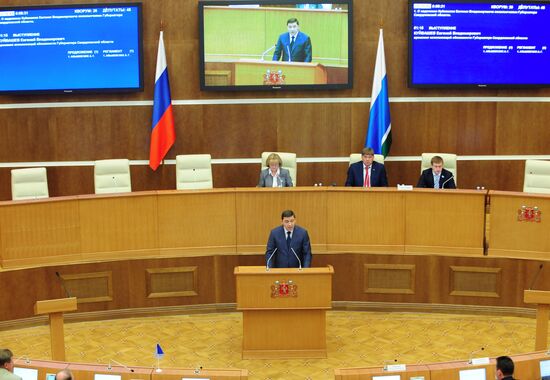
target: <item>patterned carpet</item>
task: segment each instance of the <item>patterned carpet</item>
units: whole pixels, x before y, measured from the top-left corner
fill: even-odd
[[[125,319],[91,322],[67,323],[65,329],[68,360],[73,362],[106,363],[112,359],[130,366],[155,366],[154,349],[158,341],[166,354],[160,363],[161,367],[208,368],[245,368],[249,370],[249,378],[253,380],[266,379],[311,379],[315,380],[334,379],[334,368],[382,365],[386,360],[409,364],[434,362],[468,358],[471,352],[484,347],[486,351],[480,356],[494,356],[532,351],[534,346],[535,320],[529,318],[470,315],[331,311],[327,313],[327,332],[328,358],[309,360],[241,360],[242,317],[240,313],[195,314],[189,315]],[[0,347],[10,347],[16,356],[24,355],[37,359],[50,359],[49,336],[47,325],[16,330],[0,331]]]

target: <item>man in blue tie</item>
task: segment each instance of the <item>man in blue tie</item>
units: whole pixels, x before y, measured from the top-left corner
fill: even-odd
[[[267,247],[265,255],[266,259],[266,266],[270,268],[284,268],[301,267],[306,268],[311,266],[311,257],[312,259],[310,240],[307,230],[297,225],[295,215],[292,210],[284,210],[281,215],[282,225],[271,230],[267,243]]]
[[[282,55],[282,61],[287,62],[312,62],[312,46],[310,38],[307,34],[300,32],[299,21],[295,18],[291,18],[287,20],[287,32],[280,35],[276,44],[274,54],[272,60],[275,61],[279,61]]]
[[[444,163],[442,157],[438,156],[434,156],[431,160],[431,167],[423,171],[420,177],[418,182],[417,187],[422,188],[447,189],[456,189],[456,185],[454,181],[453,174],[449,171],[443,168]]]

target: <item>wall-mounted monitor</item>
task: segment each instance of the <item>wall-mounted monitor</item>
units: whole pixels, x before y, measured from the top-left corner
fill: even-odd
[[[13,372],[14,374],[19,376],[24,380],[38,380],[38,371],[39,370],[30,368],[14,367]]]
[[[0,8],[0,70],[3,74],[0,83],[0,94],[36,93],[109,92],[143,91],[142,39],[142,3],[105,4],[63,5],[4,7]]]
[[[352,53],[353,42],[352,35],[352,0],[314,0],[306,3],[298,0],[269,0],[243,1],[235,0],[215,1],[199,0],[200,74],[201,90],[270,90],[293,89],[336,89],[351,88],[353,84]]]
[[[459,380],[486,380],[486,369],[484,368],[478,368],[476,369],[459,370]]]
[[[550,86],[550,34],[547,29],[550,24],[550,0],[520,2],[514,1],[440,0],[409,0],[409,87],[541,87]]]
[[[550,380],[550,360],[539,361],[540,371],[540,376],[542,380]]]

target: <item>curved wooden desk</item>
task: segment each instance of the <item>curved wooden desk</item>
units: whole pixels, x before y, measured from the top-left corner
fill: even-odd
[[[160,191],[101,196],[90,195],[30,201],[0,202],[0,258],[4,269],[0,271],[0,282],[10,289],[11,295],[0,310],[0,322],[33,317],[33,304],[40,300],[60,298],[67,296],[55,274],[59,272],[72,296],[79,297],[78,313],[96,312],[97,318],[141,314],[156,308],[201,307],[208,310],[235,309],[235,281],[232,273],[236,266],[264,265],[264,250],[269,230],[280,223],[280,211],[290,208],[296,212],[298,223],[308,228],[313,243],[314,267],[334,265],[333,294],[334,306],[359,308],[390,305],[424,305],[422,310],[440,310],[493,311],[526,315],[534,314],[523,302],[523,290],[528,288],[540,264],[538,260],[522,258],[523,251],[514,250],[515,258],[499,257],[492,249],[503,235],[510,241],[538,226],[532,223],[518,229],[513,218],[507,223],[496,222],[498,213],[509,213],[515,202],[502,212],[499,202],[491,205],[495,223],[491,222],[489,256],[484,256],[485,214],[486,191],[416,189],[412,191],[322,187],[302,187],[286,189],[218,189],[203,191]],[[532,251],[546,252],[547,233],[531,237]],[[537,282],[541,286],[550,280],[550,275],[543,271]],[[534,199],[548,201],[550,197],[528,196],[527,200]]]
[[[38,380],[47,379],[46,374],[56,374],[59,370],[68,369],[73,373],[75,379],[88,380],[94,380],[95,374],[104,375],[119,375],[121,380],[180,380],[183,378],[190,378],[218,380],[232,379],[233,380],[244,380],[248,379],[248,371],[241,369],[193,369],[163,368],[161,372],[157,372],[153,367],[125,367],[117,365],[103,364],[93,364],[75,363],[55,361],[33,360],[21,360],[15,362],[15,367],[29,368],[38,370]]]
[[[407,366],[406,371],[391,372],[385,371],[383,367],[353,368],[344,368],[335,370],[335,380],[370,380],[375,376],[380,376],[399,375],[402,380],[406,380],[414,378],[418,376],[423,376],[425,380],[459,380],[459,371],[480,368],[485,368],[487,380],[495,378],[495,370],[496,362],[493,358],[490,364],[486,365],[476,366],[470,364],[466,361],[456,361],[440,363],[433,363],[422,365],[415,365]],[[515,363],[514,378],[528,380],[541,379],[539,364],[542,361],[550,360],[550,356],[547,351],[535,352],[510,356]]]

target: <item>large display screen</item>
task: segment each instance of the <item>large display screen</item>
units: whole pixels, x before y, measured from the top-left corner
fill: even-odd
[[[199,1],[200,57],[200,81],[202,90],[335,89],[352,88],[352,0],[316,1],[304,3],[295,0],[247,1]]]
[[[3,74],[0,83],[0,93],[66,92],[99,91],[143,91],[142,56],[142,11],[141,3],[130,3],[118,4],[71,5],[0,8],[0,70]]]
[[[547,29],[550,24],[550,1],[529,1],[525,2],[507,1],[455,1],[451,0],[435,1],[409,0],[409,87],[439,87],[444,86],[467,87],[491,87],[550,86],[550,51],[550,34]]]

